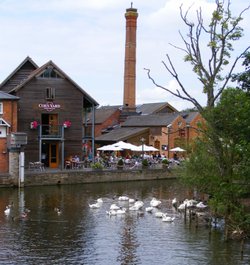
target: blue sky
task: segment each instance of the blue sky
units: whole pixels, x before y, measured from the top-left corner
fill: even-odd
[[[122,104],[123,94],[124,59],[125,47],[125,20],[124,15],[126,8],[130,7],[132,1],[122,0],[0,0],[0,30],[1,34],[0,49],[0,81],[2,82],[26,56],[29,56],[40,66],[50,60],[54,62],[101,105],[107,105]],[[160,88],[156,88],[148,78],[144,68],[150,68],[155,79],[163,85],[174,90],[178,87],[176,83],[164,68],[161,61],[166,59],[166,54],[170,54],[182,80],[192,95],[198,98],[201,104],[205,105],[205,98],[201,91],[201,86],[192,72],[189,64],[183,62],[183,53],[173,48],[169,43],[182,46],[179,30],[185,35],[186,29],[179,15],[180,4],[185,3],[184,7],[188,8],[193,4],[190,15],[192,20],[197,8],[202,7],[205,20],[211,16],[214,1],[210,0],[133,0],[133,7],[137,8],[139,15],[137,23],[137,91],[136,100],[137,104],[152,102],[168,102],[179,110],[193,106],[177,98],[174,98]],[[249,9],[245,14],[241,25],[244,29],[244,37],[235,46],[235,55],[244,50],[249,43],[250,36]],[[249,4],[247,0],[232,0],[232,13],[236,15]]]

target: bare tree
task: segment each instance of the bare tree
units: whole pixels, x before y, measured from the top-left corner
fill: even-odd
[[[243,13],[250,8],[250,5],[242,11],[237,17],[233,17],[230,10],[231,0],[215,0],[216,7],[212,15],[210,23],[207,27],[204,24],[201,8],[196,11],[196,24],[188,20],[188,16],[190,8],[184,13],[183,8],[184,7],[180,6],[180,15],[183,21],[186,25],[188,29],[188,33],[185,39],[181,32],[179,32],[184,44],[184,48],[178,47],[172,44],[171,45],[185,53],[184,61],[191,63],[193,70],[202,84],[203,88],[203,93],[207,94],[207,107],[212,108],[231,78],[233,71],[238,61],[250,47],[249,46],[238,56],[230,63],[230,56],[233,49],[232,43],[240,39],[243,34],[243,29],[239,26]],[[153,83],[155,85],[165,90],[171,94],[179,98],[190,102],[201,112],[203,112],[204,108],[187,90],[186,86],[180,79],[172,60],[168,54],[166,54],[167,60],[162,62],[164,66],[167,70],[177,82],[180,88],[175,91],[172,91],[166,87],[158,84],[152,76],[150,69],[146,69],[149,78]],[[205,60],[201,50],[201,37],[205,34],[208,39],[207,47],[209,54],[208,60]],[[227,73],[223,75],[224,67],[227,67]]]

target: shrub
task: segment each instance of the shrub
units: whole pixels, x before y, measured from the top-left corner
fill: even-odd
[[[162,164],[167,165],[169,164],[168,158],[167,160],[166,158],[162,160]]]
[[[92,163],[91,166],[92,169],[103,169],[103,165],[99,162],[94,162],[96,163]]]
[[[147,167],[149,166],[148,160],[147,159],[143,159],[142,162],[142,166]]]
[[[124,163],[123,159],[119,159],[117,163],[118,166],[123,166],[124,164]]]

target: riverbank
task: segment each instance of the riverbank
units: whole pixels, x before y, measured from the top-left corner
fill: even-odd
[[[106,169],[100,170],[95,170],[91,169],[85,170],[57,170],[33,171],[26,171],[24,179],[24,186],[33,186],[56,185],[76,184],[99,183],[112,182],[135,181],[155,180],[160,179],[168,179],[177,178],[173,170],[162,168],[152,169],[147,169],[121,170],[110,170]],[[2,174],[0,177],[0,187],[18,187],[18,179],[11,176],[7,174],[5,175]]]

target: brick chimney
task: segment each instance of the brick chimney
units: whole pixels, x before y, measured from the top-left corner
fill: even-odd
[[[127,9],[125,14],[126,22],[126,32],[125,51],[125,55],[124,78],[124,85],[123,106],[123,112],[131,113],[135,113],[136,107],[136,51],[136,38],[137,18],[138,16],[137,9],[133,8],[131,2],[131,7]]]

